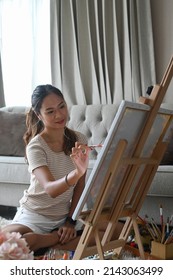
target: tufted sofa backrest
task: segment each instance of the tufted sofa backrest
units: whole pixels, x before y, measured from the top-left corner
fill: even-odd
[[[118,105],[112,104],[108,105],[74,105],[70,107],[69,108],[69,118],[68,127],[71,127],[70,128],[81,132],[87,136],[89,145],[104,143],[104,141],[107,135],[113,120],[118,108]],[[97,149],[91,153],[91,158],[95,159],[97,156]]]
[[[111,104],[109,105],[73,105],[68,108],[69,112],[69,116],[68,127],[77,131],[79,131],[87,136],[89,145],[96,144],[104,143],[104,141],[107,135],[114,117],[118,109],[118,105]],[[15,106],[13,107],[5,107],[0,109],[0,110],[5,111],[11,113],[20,113],[18,114],[25,113],[30,109],[28,107],[20,106]],[[95,149],[91,154],[91,159],[95,159],[99,150]],[[23,135],[24,133],[26,131],[23,131]],[[16,131],[17,134],[17,128]]]

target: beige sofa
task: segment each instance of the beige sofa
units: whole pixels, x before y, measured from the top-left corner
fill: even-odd
[[[5,107],[0,109],[0,136],[1,134],[0,143],[0,205],[17,207],[19,204],[19,200],[23,194],[23,192],[29,185],[29,179],[28,167],[24,157],[25,151],[22,137],[25,130],[25,114],[28,109],[27,107]],[[68,126],[73,129],[80,131],[88,137],[89,144],[103,143],[106,137],[118,107],[118,105],[74,105],[69,108],[69,121]],[[173,149],[169,144],[168,150],[162,162],[163,165],[160,165],[151,186],[140,213],[143,218],[146,214],[151,217],[153,217],[159,224],[159,205],[162,204],[165,217],[173,215],[173,152],[171,160],[171,153],[169,149]],[[94,150],[91,155],[88,173],[88,177],[97,157],[97,151]]]

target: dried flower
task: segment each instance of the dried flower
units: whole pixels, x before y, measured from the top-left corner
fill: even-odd
[[[0,260],[30,260],[34,259],[34,257],[33,252],[30,252],[29,248],[25,239],[23,238],[22,237],[20,233],[16,232],[8,233],[10,232],[4,232],[0,231]]]

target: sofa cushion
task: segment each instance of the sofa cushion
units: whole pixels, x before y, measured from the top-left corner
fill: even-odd
[[[70,107],[69,108],[69,118],[68,127],[75,130],[79,131],[85,135],[87,136],[89,145],[98,144],[103,144],[106,138],[111,125],[116,113],[119,106],[118,104],[112,104],[106,105],[74,105]],[[100,148],[95,148],[90,154],[90,159],[97,159],[97,156],[100,151]]]
[[[173,135],[169,143],[165,153],[162,160],[161,159],[160,165],[173,165]]]
[[[173,180],[173,167],[172,165],[166,166],[166,165],[164,166],[159,166],[157,171],[155,175],[151,185],[149,191],[147,195],[150,196],[159,197],[166,197],[173,198],[173,188],[172,184]]]
[[[0,155],[11,156],[24,156],[25,152],[25,150],[23,138],[24,133],[26,130],[26,125],[25,121],[26,117],[24,113],[19,113],[7,112],[0,110],[0,130],[1,140],[0,151]]]
[[[29,186],[30,180],[30,175],[28,171],[28,164],[26,163],[26,159],[23,157],[18,157],[4,156],[0,156],[0,171],[1,169],[0,176],[0,181],[1,183],[5,183],[22,184],[28,184]]]
[[[172,136],[169,143],[165,153],[162,160],[161,161],[160,165],[173,165],[173,134],[172,132]],[[173,112],[173,104],[169,103],[164,103],[160,106],[165,109],[172,110]]]

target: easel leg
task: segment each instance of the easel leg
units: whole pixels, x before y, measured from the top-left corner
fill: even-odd
[[[135,233],[135,235],[138,246],[141,259],[145,259],[144,249],[143,246],[140,235],[138,225],[136,219],[137,218],[132,218],[134,231]]]
[[[130,231],[132,227],[132,220],[129,216],[126,220],[126,221],[120,234],[119,239],[122,239],[126,241],[128,237]],[[118,256],[119,256],[123,248],[124,247],[117,247],[119,248],[115,248],[113,251],[113,253],[117,255]]]
[[[101,243],[99,235],[98,230],[95,230],[95,234],[94,232],[95,237],[96,245],[98,253],[100,260],[104,260],[104,255]]]
[[[91,226],[89,223],[85,225],[84,230],[82,234],[76,249],[75,252],[74,256],[73,257],[74,260],[78,260],[82,259],[84,251],[87,246],[89,242],[89,239],[93,230],[92,224]]]

